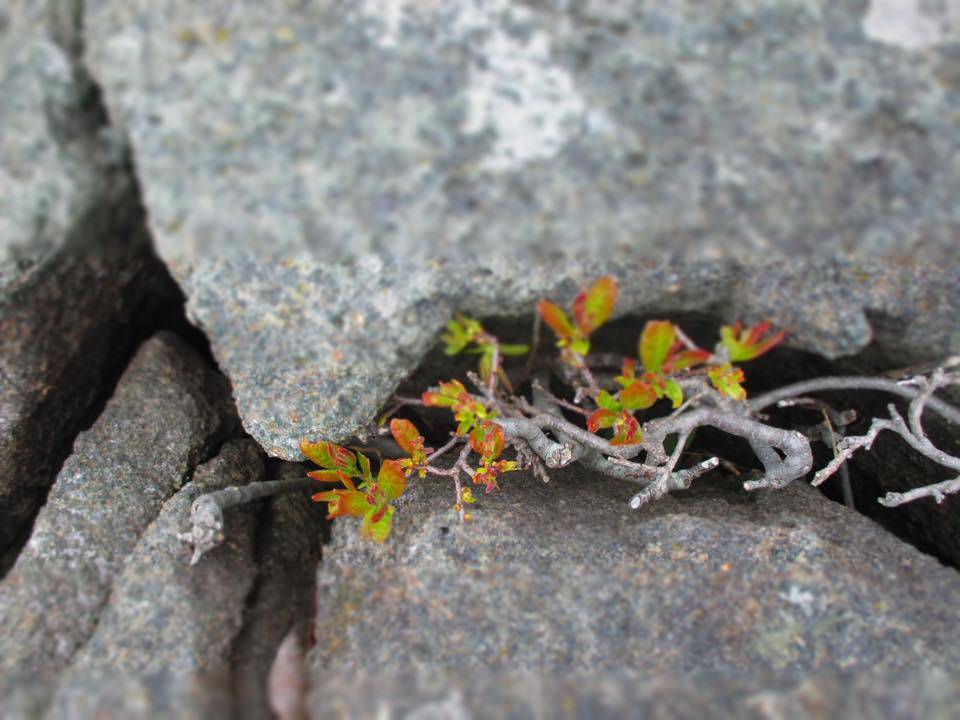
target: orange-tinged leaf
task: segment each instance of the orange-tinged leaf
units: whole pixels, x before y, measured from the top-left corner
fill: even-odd
[[[390,423],[390,430],[394,439],[401,448],[409,455],[413,455],[417,450],[422,450],[425,442],[414,424],[409,420],[398,418],[393,418]]]
[[[333,443],[324,441],[314,442],[305,439],[300,441],[300,448],[304,455],[317,464],[326,469],[338,469],[351,474],[357,474],[356,457],[349,450]]]
[[[404,492],[407,485],[407,481],[400,461],[390,459],[383,462],[378,473],[376,484],[382,491],[388,500],[392,501],[401,496]]]
[[[574,301],[573,310],[574,319],[577,326],[584,335],[590,334],[607,322],[611,315],[618,296],[618,285],[616,279],[611,276],[604,276],[595,282],[585,293],[581,293]]]
[[[333,470],[319,470],[315,471],[307,472],[307,476],[312,478],[320,482],[331,483],[341,483],[346,484],[350,482],[348,476],[341,471]]]
[[[721,340],[724,346],[728,349],[731,362],[737,362],[748,361],[760,356],[782,342],[786,335],[786,331],[781,331],[769,337],[765,337],[772,326],[772,321],[764,321],[744,330],[741,322],[737,322],[730,326],[722,326],[721,331]]]
[[[695,349],[682,351],[671,355],[664,364],[663,371],[668,374],[678,372],[693,366],[707,362],[713,356],[710,352],[705,350]]]
[[[553,330],[556,335],[562,339],[569,339],[574,337],[575,331],[571,322],[564,310],[554,303],[547,300],[541,300],[536,306],[539,313],[545,323]]]
[[[328,520],[341,516],[346,515],[357,517],[362,517],[371,509],[365,493],[354,490],[332,490],[327,492],[317,493],[312,496],[314,501],[328,502]]]
[[[588,417],[587,426],[590,432],[596,432],[598,429],[611,427],[617,421],[618,413],[608,409],[601,408],[595,411]]]
[[[647,321],[642,333],[639,344],[639,351],[642,364],[648,372],[656,372],[661,370],[677,340],[676,327],[671,321]]]
[[[733,367],[728,363],[722,366],[713,366],[708,369],[708,374],[711,382],[718,391],[736,400],[742,401],[746,399],[747,395],[745,389],[740,385],[745,379],[742,369]]]
[[[657,393],[654,387],[649,383],[640,380],[636,380],[620,390],[620,401],[624,409],[631,410],[646,409],[653,405],[657,399]]]
[[[470,435],[470,441],[472,449],[483,457],[484,460],[491,461],[497,458],[502,451],[505,441],[505,436],[501,427],[497,424],[493,422],[488,421],[474,428]]]
[[[395,510],[393,506],[387,505],[371,508],[363,517],[363,521],[361,527],[361,536],[367,539],[371,539],[380,543],[384,542],[388,537],[392,529],[392,523]]]

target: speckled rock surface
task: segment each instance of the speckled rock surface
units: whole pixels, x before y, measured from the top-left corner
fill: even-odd
[[[400,1],[264,6],[210,3],[90,0],[85,11],[86,61],[103,89],[111,119],[131,141],[157,247],[188,296],[188,314],[207,333],[218,361],[233,383],[245,427],[271,455],[297,461],[300,436],[345,439],[367,421],[431,343],[443,319],[457,306],[480,314],[528,312],[538,296],[571,297],[580,283],[613,269],[629,290],[622,309],[642,313],[719,306],[729,314],[771,317],[792,330],[791,343],[832,356],[857,351],[873,337],[865,312],[893,309],[890,326],[908,327],[918,317],[927,330],[923,353],[957,345],[957,281],[944,276],[947,257],[956,257],[960,95],[953,67],[958,30],[952,12],[939,7],[915,12],[918,32],[901,36],[877,20],[874,4],[801,0],[765,5],[742,1],[715,8],[698,3],[568,3],[491,0],[447,4]],[[877,255],[941,261],[939,293],[916,281],[928,273],[882,261],[876,271],[859,267]],[[825,248],[842,255],[836,267],[807,266],[793,259]],[[379,254],[354,264],[336,262],[368,251]],[[717,264],[682,265],[680,256]],[[761,266],[786,257],[773,271]]]
[[[927,241],[944,248],[956,242],[959,82],[954,70],[960,27],[955,10],[931,3],[913,13],[934,30],[919,46],[892,39],[873,22],[882,1],[839,4],[822,0],[763,3],[747,0],[706,7],[695,0],[665,4],[497,0],[449,3],[402,0],[260,6],[217,0],[208,3],[92,0],[85,5],[86,58],[116,122],[131,135],[160,253],[184,270],[251,244],[276,259],[316,249],[319,259],[370,249],[398,258],[412,252],[486,254],[490,248],[575,246],[599,251],[705,249],[803,252],[827,242],[868,251],[897,251]]]
[[[4,550],[19,541],[82,425],[90,423],[89,413],[105,399],[140,338],[140,325],[167,313],[166,305],[180,302],[175,284],[151,250],[122,138],[105,125],[106,115],[92,84],[72,58],[68,23],[49,22],[43,2],[12,2],[0,9],[0,154],[0,575],[8,568]],[[66,2],[52,4],[53,15],[68,17]]]
[[[197,465],[211,456],[238,428],[226,381],[176,337],[163,332],[141,347],[94,426],[81,434],[37,518],[30,539],[9,575],[0,583],[0,708],[7,704],[6,717],[24,678],[39,682],[63,670],[93,634],[112,585],[144,530],[154,521],[164,502],[189,478]]]
[[[187,565],[190,550],[177,538],[196,496],[231,485],[239,486],[264,479],[263,455],[253,442],[247,439],[228,442],[216,457],[198,468],[189,483],[163,506],[157,519],[148,527],[123,565],[100,616],[94,633],[63,676],[48,715],[52,717],[182,717],[231,718],[231,647],[243,623],[245,603],[256,576],[254,533],[260,506],[254,504],[227,510],[225,520],[229,541],[215,549],[198,566]],[[109,679],[116,674],[125,678],[119,694]]]
[[[792,720],[819,720],[825,717],[841,717],[856,720],[913,720],[917,718],[952,718],[960,711],[960,695],[952,675],[943,671],[905,671],[892,683],[889,675],[878,671],[822,673],[795,683],[771,680],[765,688],[738,676],[704,672],[686,676],[641,673],[617,670],[601,674],[580,673],[556,675],[518,671],[493,673],[478,667],[459,673],[437,671],[428,677],[399,672],[358,673],[349,677],[349,692],[311,695],[310,717],[314,720],[336,717],[370,720],[381,717],[480,720],[547,718],[562,720],[620,720],[624,718],[656,718],[666,720],[769,720],[776,717]]]
[[[338,520],[318,574],[317,644],[312,652],[311,685],[317,705],[328,708],[354,673],[377,676],[382,670],[427,679],[436,671],[457,675],[468,685],[471,669],[482,668],[501,676],[524,670],[547,677],[623,670],[645,674],[721,673],[768,689],[770,676],[797,683],[817,673],[882,669],[889,674],[919,668],[953,669],[960,660],[958,610],[951,599],[960,589],[960,575],[898,540],[872,522],[828,501],[801,483],[776,492],[747,494],[731,481],[715,476],[704,478],[695,489],[632,513],[626,506],[631,486],[599,479],[574,468],[546,484],[521,476],[503,480],[503,494],[481,498],[470,524],[458,524],[450,507],[451,488],[441,482],[416,482],[396,512],[394,536],[382,547],[360,540],[357,525]]]

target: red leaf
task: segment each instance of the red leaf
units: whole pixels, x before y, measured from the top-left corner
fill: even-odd
[[[595,282],[589,290],[577,296],[573,305],[573,313],[575,321],[582,334],[589,335],[605,323],[610,318],[618,296],[618,285],[616,279],[611,276],[604,276]]]
[[[623,411],[618,418],[614,426],[614,436],[610,441],[610,445],[627,445],[636,444],[642,441],[642,435],[639,423],[633,415],[625,411]]]
[[[645,326],[639,342],[639,350],[642,363],[648,372],[656,372],[661,370],[668,356],[676,341],[676,328],[674,324],[668,321],[648,321]]]
[[[546,324],[553,330],[556,335],[562,339],[569,339],[573,337],[575,333],[574,328],[570,320],[562,308],[547,300],[541,300],[537,305],[537,310]]]
[[[737,322],[730,326],[722,326],[721,331],[721,340],[724,346],[728,349],[731,362],[738,362],[751,360],[765,353],[783,341],[786,336],[785,331],[781,331],[766,339],[764,337],[773,325],[770,321],[763,321],[744,331],[742,323]]]

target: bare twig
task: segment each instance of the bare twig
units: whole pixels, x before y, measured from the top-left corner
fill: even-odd
[[[946,495],[960,491],[960,475],[957,478],[917,488],[903,493],[889,492],[877,502],[887,507],[895,507],[925,497],[933,497],[938,504],[944,500]]]
[[[190,565],[195,565],[203,555],[223,542],[224,538],[223,530],[224,522],[223,511],[231,507],[269,496],[317,488],[317,481],[307,477],[278,480],[257,482],[242,486],[231,486],[196,498],[191,507],[191,527],[188,532],[177,534],[178,539],[192,546],[194,551],[190,561]]]
[[[826,391],[867,390],[874,390],[886,392],[908,399],[914,399],[918,394],[917,390],[893,380],[856,376],[844,377],[826,377],[795,383],[764,394],[747,401],[753,411],[758,412],[783,400],[797,396]],[[930,397],[925,407],[937,413],[951,423],[960,424],[960,410],[936,397]]]

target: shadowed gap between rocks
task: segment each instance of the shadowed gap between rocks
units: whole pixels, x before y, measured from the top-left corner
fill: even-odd
[[[914,452],[899,438],[883,432],[870,451],[860,451],[848,462],[855,510],[879,523],[898,537],[948,565],[960,569],[960,541],[955,530],[960,514],[960,498],[952,496],[939,505],[927,498],[896,508],[886,508],[876,501],[888,491],[900,491],[951,478],[948,471]],[[897,369],[933,361],[918,347],[915,354],[889,342],[893,331],[885,330],[885,318],[873,313],[870,318],[876,339],[859,353],[831,361],[817,354],[782,346],[751,362],[743,363],[748,393],[755,396],[794,382],[831,375],[880,375]],[[718,339],[720,326],[733,320],[721,309],[711,308],[702,313],[630,316],[613,321],[594,335],[593,351],[638,356],[637,342],[645,322],[650,319],[671,319],[702,347],[711,348]],[[476,369],[476,355],[445,356],[439,344],[426,356],[418,368],[398,387],[398,394],[413,397],[439,381],[456,377],[471,387],[465,372]],[[762,468],[745,441],[710,428],[699,428],[690,447],[690,454],[717,455],[745,472]],[[872,418],[885,415],[892,396],[880,392],[856,391],[816,394],[837,410],[855,409],[858,420],[847,429],[847,435],[864,434]],[[483,317],[483,325],[506,343],[531,343],[534,316],[524,318]],[[400,413],[416,422],[431,443],[442,444],[449,430],[444,412],[415,409]],[[932,413],[926,413],[925,427],[934,443],[951,453],[960,450],[960,439],[953,428]],[[771,424],[801,429],[823,421],[819,412],[797,409],[769,409]],[[821,486],[822,493],[835,502],[843,503],[840,480],[836,475]],[[540,333],[538,362],[553,350],[554,336],[544,325]],[[812,443],[817,470],[832,458],[832,450],[821,443]],[[506,366],[512,375],[525,364],[526,358],[508,358]],[[563,393],[562,384],[554,376],[552,390]],[[956,405],[957,393],[942,395]],[[519,392],[530,389],[527,381],[517,387]],[[742,490],[744,502],[750,502],[750,493]],[[897,400],[896,405],[903,411],[907,403]]]
[[[48,491],[71,451],[77,435],[91,427],[114,392],[117,382],[142,342],[162,329],[176,333],[213,366],[217,366],[207,338],[185,317],[185,297],[153,249],[132,157],[128,151],[118,171],[126,176],[126,191],[118,197],[103,197],[74,227],[61,248],[37,260],[23,259],[23,281],[11,289],[11,323],[20,318],[26,323],[48,322],[29,314],[39,311],[48,313],[71,312],[62,303],[80,308],[74,312],[104,313],[104,328],[91,327],[72,357],[67,358],[62,374],[51,381],[75,384],[73,388],[59,388],[37,404],[26,423],[47,424],[47,418],[66,415],[58,435],[47,449],[37,472],[44,476],[18,498],[18,505],[0,545],[0,579],[9,571],[30,535],[36,514],[45,502]],[[83,106],[69,118],[47,118],[64,142],[95,142],[89,138],[108,122],[99,86],[78,66],[77,71],[87,89],[83,97]],[[110,286],[101,290],[106,275],[124,277]],[[99,364],[90,369],[90,356],[99,358]],[[56,338],[45,338],[56,353]]]

